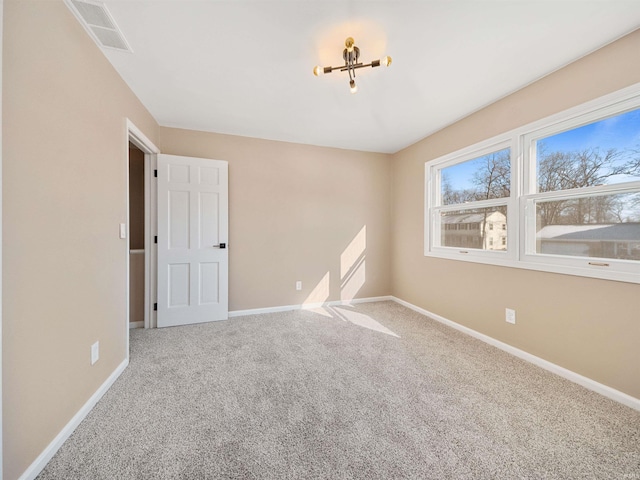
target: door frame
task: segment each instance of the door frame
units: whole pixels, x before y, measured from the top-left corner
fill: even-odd
[[[2,377],[2,315],[2,278],[3,274],[2,267],[2,119],[0,114],[0,480],[3,478],[3,438],[2,433],[3,429],[2,412]],[[3,27],[3,13],[4,7],[3,0],[0,0],[0,113],[2,110],[2,75]]]
[[[157,229],[157,220],[154,221],[156,205],[154,198],[156,188],[153,180],[153,172],[156,167],[157,154],[161,153],[159,149],[131,120],[126,118],[126,143],[125,147],[126,155],[126,230],[129,237],[130,226],[129,210],[130,206],[129,191],[129,143],[133,144],[144,153],[145,227],[145,303],[144,328],[153,328],[155,324],[155,317],[153,308],[157,285],[154,281],[156,273],[155,261],[157,253],[152,237]],[[127,242],[126,255],[126,344],[127,360],[129,357],[130,304],[130,263],[129,242]]]

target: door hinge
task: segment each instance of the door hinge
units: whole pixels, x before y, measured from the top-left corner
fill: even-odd
[[[154,171],[154,177],[158,177],[158,171],[156,168]]]
[[[156,236],[158,235],[154,236],[154,243],[157,244],[158,242],[158,236]]]
[[[157,309],[158,304],[156,303],[154,303],[154,311],[157,311],[158,307]]]

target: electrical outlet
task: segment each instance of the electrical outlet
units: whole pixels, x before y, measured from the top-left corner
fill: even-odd
[[[91,347],[91,365],[93,365],[98,361],[99,357],[99,342],[95,342]]]
[[[515,310],[507,308],[505,310],[505,318],[506,322],[512,324],[516,324],[516,314]]]
[[[300,281],[296,281],[296,289],[297,291],[301,291],[302,289],[302,282]]]

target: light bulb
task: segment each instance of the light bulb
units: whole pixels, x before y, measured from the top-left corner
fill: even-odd
[[[353,94],[357,93],[358,89],[358,86],[356,85],[354,79],[350,80],[350,92]]]
[[[355,42],[353,38],[352,37],[348,37],[345,42],[345,45],[348,52],[352,52],[354,49],[354,44]]]
[[[318,65],[316,65],[313,70],[314,75],[317,76],[324,74],[324,68]]]
[[[391,65],[392,61],[392,58],[389,56],[385,56],[380,60],[380,64],[387,67]]]

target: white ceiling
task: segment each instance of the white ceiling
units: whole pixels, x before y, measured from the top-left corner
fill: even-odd
[[[110,0],[105,3],[135,53],[103,49],[106,56],[160,125],[308,144],[393,153],[561,67],[638,28],[640,24],[640,1],[611,0],[587,1],[576,0],[430,1],[272,1]],[[338,72],[314,78],[312,71],[314,64],[340,66],[346,36],[353,36],[365,62],[391,54],[394,63],[388,68],[362,69],[357,71],[358,94],[349,94],[347,73]]]

